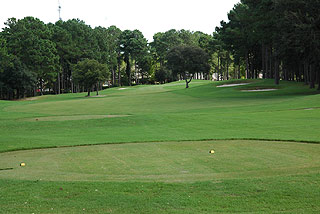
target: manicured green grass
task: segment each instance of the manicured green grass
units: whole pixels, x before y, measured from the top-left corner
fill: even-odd
[[[113,88],[101,92],[99,97],[85,97],[85,93],[79,94],[65,94],[57,96],[44,96],[35,100],[19,101],[0,101],[0,213],[189,213],[242,212],[268,213],[273,212],[300,213],[318,213],[320,209],[320,131],[320,94],[299,83],[281,82],[281,86],[275,87],[272,80],[251,81],[245,80],[224,82],[192,81],[189,89],[185,89],[185,82],[177,82],[164,85]],[[249,81],[249,85],[217,89],[216,85]],[[266,92],[243,92],[242,89],[275,88],[280,90]],[[19,162],[25,162],[27,167],[20,167]],[[215,154],[209,154],[209,149],[215,149]],[[76,146],[94,144],[98,146]]]
[[[262,179],[226,179],[219,182],[171,183],[164,183],[110,182],[64,182],[0,180],[1,189],[0,196],[1,213],[124,213],[191,213],[291,213],[299,214],[302,213],[320,213],[319,202],[319,192],[320,174],[309,174],[311,175],[279,176]]]
[[[0,101],[0,129],[2,130],[0,142],[0,151],[14,150],[24,148],[33,148],[72,145],[129,142],[169,141],[184,140],[225,139],[260,139],[310,141],[319,141],[319,133],[320,95],[301,84],[291,83],[281,83],[282,90],[269,92],[241,92],[238,88],[246,88],[250,86],[226,88],[216,88],[217,83],[204,81],[192,83],[190,89],[184,89],[184,83],[153,86],[143,86],[133,87],[126,90],[111,89],[101,92],[105,97],[86,98],[84,94],[75,94],[56,96],[45,96],[37,100],[16,102]],[[60,118],[64,116],[77,116],[81,118],[82,115],[130,115],[130,117],[109,118],[72,121],[68,120],[64,121],[28,121],[43,117]],[[271,81],[260,81],[252,85],[272,85]]]
[[[116,181],[163,182],[181,182],[218,181],[235,178],[241,179],[270,177],[284,175],[307,174],[320,172],[320,145],[289,142],[241,141],[192,141],[188,142],[169,142],[145,143],[119,144],[49,149],[10,152],[2,154],[0,158],[0,169],[14,169],[1,171],[0,178],[6,179],[35,180],[54,181]],[[215,154],[209,154],[209,149],[215,149]],[[20,162],[26,163],[26,167],[19,167]]]

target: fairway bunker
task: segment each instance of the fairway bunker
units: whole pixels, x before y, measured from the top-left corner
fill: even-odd
[[[226,87],[232,87],[245,85],[252,84],[250,83],[240,83],[236,84],[226,84],[217,86],[215,86],[219,88]]]
[[[126,117],[131,116],[129,115],[77,115],[73,116],[57,116],[43,117],[31,118],[23,119],[23,121],[29,121],[33,122],[42,121],[68,121],[81,120],[98,119],[109,118]]]
[[[274,89],[268,88],[270,89],[255,89],[241,90],[243,92],[266,92],[275,91],[279,89]]]
[[[19,99],[16,101],[34,101],[39,99],[41,97],[38,96],[36,97],[31,97]]]
[[[102,97],[106,97],[108,95],[97,95],[93,96],[88,96],[93,98]]]

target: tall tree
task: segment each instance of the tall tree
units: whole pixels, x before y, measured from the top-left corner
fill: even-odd
[[[121,32],[121,30],[115,26],[111,26],[106,30],[107,36],[108,53],[108,57],[107,64],[108,64],[111,71],[112,77],[112,85],[120,85],[121,81],[121,73],[120,75],[121,69],[121,56],[119,44],[119,43]],[[118,69],[118,75],[115,74]],[[116,79],[118,79],[118,84],[116,83]],[[117,62],[119,61],[120,63]]]
[[[108,68],[106,64],[102,64],[95,60],[91,59],[85,59],[81,61],[80,61],[75,65],[73,67],[73,81],[79,84],[85,88],[86,88],[87,92],[88,92],[88,96],[90,96],[90,93],[94,85],[98,84],[97,83],[105,81],[108,77],[110,73],[109,74]]]
[[[35,85],[36,81],[36,77],[34,73],[30,72],[26,67],[15,55],[9,54],[6,46],[6,42],[0,35],[0,99],[14,99],[14,98],[18,99],[25,96],[27,92],[31,90]]]
[[[131,61],[134,61],[135,65],[135,71],[136,69],[136,63],[138,58],[142,56],[146,53],[147,45],[147,41],[139,30],[129,31],[131,30],[127,30],[123,31],[120,37],[119,43],[120,51],[122,52],[124,60],[126,64],[126,74],[128,79],[128,83],[130,86],[132,82],[131,75]]]
[[[172,70],[173,73],[177,75],[181,75],[186,82],[186,88],[189,88],[189,84],[193,78],[194,74],[197,73],[207,73],[210,71],[210,67],[208,63],[208,56],[206,52],[202,49],[196,46],[178,46],[169,51],[169,52],[167,56],[168,63],[167,64],[168,68]]]
[[[70,92],[74,91],[74,87],[72,79],[72,65],[77,64],[80,60],[87,59],[94,59],[101,62],[101,53],[104,51],[100,51],[99,42],[93,29],[83,21],[78,19],[70,19],[72,20],[63,21],[59,20],[55,24],[53,41],[57,44],[58,51],[61,58],[62,58],[61,63],[63,66],[61,77],[61,87],[64,92]]]
[[[38,19],[31,17],[27,17],[18,21],[14,18],[10,19],[6,22],[6,26],[3,32],[3,36],[7,41],[8,48],[8,52],[18,57],[19,59],[31,72],[36,73],[39,87],[42,95],[44,86],[46,85],[50,87],[55,80],[56,80],[57,70],[59,70],[59,55],[58,57],[55,44],[50,40],[51,32],[48,27],[48,26]]]

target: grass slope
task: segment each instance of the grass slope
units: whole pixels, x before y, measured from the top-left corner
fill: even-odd
[[[190,89],[184,89],[184,83],[176,83],[164,85],[131,87],[126,90],[111,89],[102,92],[105,97],[88,98],[83,94],[69,94],[58,96],[44,96],[37,100],[17,102],[0,101],[0,129],[2,130],[0,142],[0,151],[58,146],[128,142],[167,141],[186,140],[221,139],[261,139],[311,141],[319,141],[319,129],[320,95],[304,86],[296,83],[282,83],[281,90],[269,92],[242,92],[238,90],[256,85],[271,87],[272,83],[268,81],[259,81],[249,86],[226,88],[217,88],[215,83],[204,81],[197,81],[192,84]],[[103,115],[130,115],[130,117],[124,117],[71,121],[66,119],[71,116],[80,117],[84,115],[96,117]],[[34,122],[35,118],[57,117],[56,121],[45,121],[45,119]],[[61,119],[65,116],[66,120]]]
[[[216,88],[219,84],[239,83],[239,81],[218,82],[202,81],[192,81],[190,89],[185,89],[183,81],[164,85],[127,87],[126,90],[115,88],[103,91],[99,97],[85,97],[85,94],[67,94],[56,96],[44,96],[34,100],[16,101],[0,101],[0,213],[184,213],[249,212],[268,213],[273,212],[296,213],[318,213],[320,209],[320,159],[319,155],[320,95],[316,92],[299,83],[282,82],[277,91],[263,92],[241,92],[245,89],[275,88],[272,81],[244,81],[251,84],[236,87]],[[273,141],[271,140],[315,142],[315,144]],[[98,146],[73,147],[73,145],[107,144]],[[17,166],[22,160],[28,165],[23,168]],[[212,148],[217,151],[213,156],[207,152]],[[29,150],[33,148],[49,148],[62,147],[64,148]],[[270,140],[265,141],[243,140],[245,139]],[[243,139],[229,141],[224,139]]]

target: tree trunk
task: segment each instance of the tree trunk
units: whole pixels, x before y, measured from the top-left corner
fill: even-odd
[[[19,99],[20,97],[20,91],[21,90],[17,89],[16,99]]]
[[[266,45],[262,44],[262,50],[261,48],[262,52],[261,50],[262,58],[262,69],[263,79],[267,78],[266,77],[266,71],[265,64],[266,66],[265,61],[265,46]]]
[[[275,84],[278,85],[279,85],[280,78],[279,71],[279,61],[277,57],[275,59],[275,63],[274,61],[275,65],[275,69],[274,67],[275,75]]]
[[[187,88],[189,88],[189,83],[192,81],[193,75],[191,75],[189,82],[185,74],[186,87]]]
[[[121,56],[119,52],[118,54],[118,60],[117,58],[118,66],[118,86],[121,86]]]
[[[249,73],[249,55],[247,50],[246,55],[246,79],[248,79]]]
[[[309,72],[308,69],[309,71],[309,65],[307,61],[305,61],[304,64],[304,79],[305,85],[308,85],[309,83],[309,74],[308,76]]]
[[[57,87],[58,87],[57,90],[57,94],[60,94],[61,92],[61,84],[60,86],[61,82],[60,74],[61,75],[59,70],[58,74]]]
[[[126,68],[126,72],[128,80],[128,83],[130,87],[131,85],[131,68],[130,61],[130,57],[128,57],[130,56],[126,57],[126,64],[127,64]]]
[[[320,90],[320,71],[318,67],[318,89],[316,90]]]
[[[226,79],[229,80],[229,54],[227,54],[227,62],[226,75]]]
[[[74,84],[72,80],[71,83],[71,93],[74,93]]]
[[[121,68],[119,64],[118,67],[118,86],[121,86]]]
[[[112,69],[112,86],[116,85],[115,84],[115,71],[116,70]]]
[[[236,63],[234,59],[233,64],[233,79],[236,79]]]
[[[96,86],[96,94],[98,97],[99,93],[99,83],[97,83]]]
[[[270,71],[270,78],[272,79],[274,77],[272,68],[274,67],[272,67],[273,61],[273,54],[272,45],[270,48],[270,53],[269,51],[270,55],[269,59],[270,63],[269,61],[270,65],[269,64]]]
[[[315,68],[314,70],[315,67],[313,63],[311,66],[310,64],[310,89],[314,89],[315,87]]]
[[[63,94],[65,90],[64,91],[65,87],[65,82],[64,75],[65,77],[64,73],[62,73],[60,79],[61,77],[61,90]]]
[[[303,64],[300,60],[299,65],[299,72],[298,81],[301,82],[302,82],[303,70]]]
[[[139,77],[137,71],[137,64],[135,59],[135,83],[138,84],[139,84],[139,78],[138,80]]]
[[[41,78],[39,79],[40,85],[40,93],[42,97],[43,94],[43,82]]]
[[[221,80],[220,79],[220,57],[218,54],[218,70],[217,81]]]
[[[90,87],[86,90],[88,90],[88,95],[86,96],[90,97],[91,87]]]

